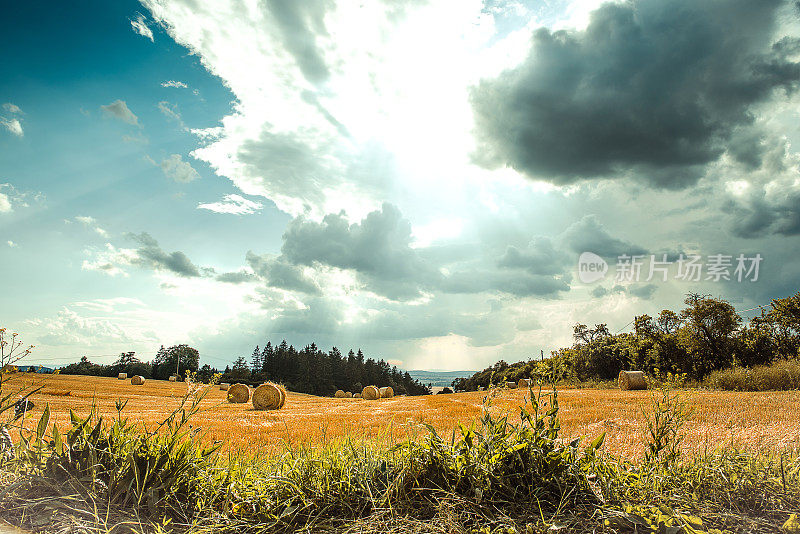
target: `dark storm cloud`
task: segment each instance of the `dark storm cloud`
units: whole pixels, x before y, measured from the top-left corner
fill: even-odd
[[[724,206],[731,214],[730,218],[731,230],[736,237],[751,238],[760,237],[769,234],[776,234],[784,236],[795,236],[800,235],[800,190],[793,184],[784,182],[773,185],[770,197],[765,196],[763,188],[755,187],[756,191],[752,193],[744,200],[738,199],[727,201]]]
[[[132,264],[155,270],[165,270],[184,277],[198,277],[207,274],[204,269],[202,273],[183,252],[177,251],[169,253],[163,250],[155,239],[147,233],[145,232],[139,234],[128,234],[128,237],[139,243],[140,246],[136,249],[136,259],[130,261]]]
[[[266,0],[265,7],[272,15],[277,23],[282,43],[284,47],[294,58],[300,70],[308,81],[315,84],[324,83],[328,78],[330,73],[317,42],[317,36],[327,34],[324,21],[326,11],[333,6],[332,2],[324,0],[313,0],[309,2],[300,2],[280,0]]]
[[[320,295],[321,291],[318,285],[312,280],[305,276],[301,268],[288,262],[285,258],[266,255],[259,256],[248,250],[246,257],[246,261],[256,274],[267,281],[267,284],[271,287],[294,291],[299,291],[311,295]]]
[[[445,293],[473,294],[484,292],[496,292],[545,298],[557,298],[559,292],[569,291],[569,275],[565,269],[568,258],[556,250],[548,238],[537,238],[525,249],[510,247],[494,269],[480,267],[459,269],[445,275],[440,269],[452,260],[435,253],[431,254],[411,247],[412,233],[410,224],[396,207],[385,203],[380,210],[369,213],[361,222],[350,224],[343,214],[328,214],[319,223],[300,216],[291,222],[284,233],[281,259],[294,265],[313,266],[322,265],[355,271],[358,281],[368,290],[394,300],[409,300],[420,296],[423,291],[441,291]],[[475,259],[475,248],[471,247],[459,258]]]
[[[632,295],[644,300],[651,300],[658,286],[654,284],[639,284],[639,285],[628,286],[627,292]]]
[[[551,240],[545,237],[536,237],[529,245],[526,251],[510,245],[498,262],[498,267],[524,269],[532,274],[539,275],[555,275],[564,273],[564,266],[571,260],[563,252],[556,250]]]
[[[561,277],[534,275],[523,272],[503,272],[482,270],[456,272],[442,280],[438,288],[445,293],[465,293],[500,292],[522,297],[557,298],[560,292],[566,292],[570,289],[568,277]]]
[[[253,274],[246,271],[236,271],[234,272],[227,272],[218,274],[215,278],[217,281],[234,284],[238,284],[255,281],[258,278]]]
[[[528,58],[519,66],[480,84],[471,93],[479,140],[478,162],[489,167],[508,165],[531,176],[558,184],[570,184],[582,179],[623,175],[661,187],[679,188],[696,182],[705,164],[717,159],[733,139],[732,156],[755,165],[762,157],[759,136],[750,130],[753,119],[749,107],[769,99],[778,88],[793,92],[800,77],[800,67],[787,57],[798,46],[795,39],[787,38],[771,43],[777,13],[785,3],[778,0],[722,0],[699,2],[692,0],[640,0],[619,4],[605,4],[593,13],[586,31],[536,31]]]
[[[420,288],[438,277],[437,271],[421,259],[411,245],[411,226],[396,207],[385,203],[379,211],[370,212],[360,223],[349,224],[343,214],[328,214],[320,223],[298,217],[290,223],[283,237],[282,255],[292,264],[313,266],[318,263],[342,269],[350,269],[357,272],[361,281],[371,290],[394,299],[414,298],[420,294]]]
[[[596,298],[601,298],[610,294],[628,294],[639,298],[643,300],[651,300],[658,287],[654,284],[638,284],[629,286],[615,285],[609,289],[602,286],[597,286],[590,291],[591,295]]]
[[[644,248],[611,236],[599,222],[594,215],[587,215],[566,229],[561,236],[562,241],[571,250],[577,254],[585,252],[592,252],[604,258],[614,258],[624,254],[631,255],[643,255],[647,252]]]

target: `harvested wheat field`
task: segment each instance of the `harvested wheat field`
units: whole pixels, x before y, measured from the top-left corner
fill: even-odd
[[[430,424],[440,432],[448,433],[460,423],[469,423],[479,416],[486,391],[415,397],[398,397],[368,401],[356,398],[329,398],[289,392],[284,407],[276,411],[256,411],[251,404],[230,404],[226,392],[211,386],[202,405],[203,411],[191,421],[211,440],[222,440],[226,448],[271,453],[287,444],[300,445],[317,444],[349,436],[386,443],[427,432],[422,423]],[[697,451],[721,445],[731,445],[750,451],[800,449],[800,392],[747,393],[707,391],[682,391],[682,397],[695,412],[686,425],[685,448]],[[115,400],[129,398],[125,412],[129,418],[150,424],[161,419],[177,406],[187,387],[185,383],[149,380],[139,387],[113,378],[53,375],[16,375],[10,384],[40,384],[44,389],[31,397],[36,406],[26,426],[34,425],[46,403],[50,404],[54,421],[61,429],[68,426],[70,408],[85,416],[94,402],[102,415],[115,415]],[[642,454],[642,409],[649,406],[652,393],[645,391],[569,389],[559,391],[560,415],[564,437],[593,436],[605,431],[607,435],[604,447],[611,452],[633,458]],[[491,410],[518,419],[518,408],[529,395],[527,389],[502,391],[492,402]]]

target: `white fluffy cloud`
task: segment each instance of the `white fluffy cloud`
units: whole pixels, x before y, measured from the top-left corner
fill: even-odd
[[[186,88],[188,87],[186,83],[179,81],[172,80],[168,80],[168,81],[163,82],[162,81],[161,86],[167,88]]]
[[[481,76],[513,63],[516,41],[530,31],[526,28],[508,40],[494,41],[494,19],[483,11],[482,2],[457,0],[392,9],[382,3],[255,4],[244,7],[234,2],[220,2],[213,5],[149,0],[143,3],[176,41],[198,54],[207,69],[224,79],[238,100],[234,113],[224,118],[222,128],[204,132],[210,141],[192,154],[229,179],[245,194],[267,197],[293,216],[311,210],[316,217],[344,208],[351,217],[363,216],[391,194],[404,210],[422,196],[437,197],[468,177],[461,167],[468,165],[471,122],[467,86]],[[447,26],[436,22],[447,18]]]
[[[247,214],[251,214],[261,210],[263,206],[261,202],[253,201],[236,194],[229,194],[224,196],[221,201],[210,203],[202,203],[198,204],[197,208],[211,211],[216,213],[240,215]]]
[[[63,307],[54,317],[32,319],[27,322],[35,330],[40,330],[37,338],[40,343],[57,346],[81,344],[90,347],[100,346],[105,348],[108,344],[129,343],[133,340],[124,330],[114,322],[106,318],[90,317],[83,316],[77,312],[67,307]]]
[[[8,195],[4,193],[0,192],[0,213],[9,213],[13,211],[12,205]]]
[[[103,238],[107,238],[109,235],[107,231],[101,227],[99,225],[98,221],[94,217],[88,216],[77,216],[73,219],[77,222],[81,224],[85,227],[90,229]]]
[[[34,193],[30,191],[25,191],[21,190],[9,183],[0,183],[0,214],[5,213],[10,213],[14,212],[16,208],[26,208],[30,206],[31,199],[36,204],[40,204],[44,202],[44,195],[41,193]]]
[[[24,133],[21,121],[19,117],[24,114],[20,107],[12,103],[8,102],[3,104],[3,108],[9,115],[8,117],[4,116],[0,116],[0,125],[13,134],[19,137],[23,137]]]
[[[139,13],[136,18],[130,21],[132,29],[138,34],[148,39],[152,42],[154,42],[154,39],[152,31],[148,25],[146,20],[144,16]]]
[[[24,114],[20,107],[12,103],[8,102],[3,104],[3,109],[5,110],[9,113],[17,115],[21,115]]]
[[[139,259],[135,249],[120,249],[109,243],[105,243],[105,249],[90,251],[91,259],[87,259],[82,262],[82,270],[95,271],[104,273],[110,276],[120,276],[127,277],[128,274],[123,267],[131,265]]]
[[[15,118],[10,118],[0,117],[0,123],[7,131],[21,138],[24,134],[22,125],[19,119]]]
[[[195,180],[200,177],[196,170],[192,166],[189,162],[183,161],[181,155],[177,154],[173,154],[165,159],[159,164],[166,177],[180,183],[187,183]]]

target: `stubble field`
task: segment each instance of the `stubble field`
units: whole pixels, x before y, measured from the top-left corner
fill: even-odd
[[[326,398],[289,392],[285,407],[277,411],[254,411],[251,404],[228,404],[225,392],[214,386],[209,391],[192,423],[209,440],[221,440],[225,449],[270,454],[286,446],[317,445],[344,438],[386,444],[427,433],[424,422],[446,436],[460,423],[468,424],[480,417],[486,393],[478,392],[416,397],[398,397],[373,401]],[[754,452],[794,450],[800,448],[800,392],[747,393],[708,391],[680,391],[681,397],[694,412],[686,424],[686,451],[700,451],[726,445]],[[29,428],[34,426],[46,404],[50,405],[53,421],[63,430],[69,427],[69,409],[86,416],[93,404],[104,417],[116,417],[115,400],[129,399],[123,415],[145,425],[155,425],[177,407],[187,388],[186,384],[149,380],[142,386],[111,378],[53,375],[16,375],[8,386],[36,385],[44,387],[30,398],[36,405],[25,424]],[[593,436],[607,431],[604,449],[632,459],[643,453],[643,410],[650,407],[651,392],[625,392],[617,390],[565,389],[558,392],[563,437]],[[494,413],[508,413],[511,419],[518,419],[519,408],[529,396],[528,390],[505,390],[492,399],[490,409]]]

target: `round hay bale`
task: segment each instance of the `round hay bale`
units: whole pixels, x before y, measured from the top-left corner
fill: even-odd
[[[136,375],[131,378],[131,384],[134,385],[142,385],[146,382],[145,381],[144,377],[140,375]]]
[[[126,380],[127,378],[127,373],[119,373],[118,376],[118,380]]]
[[[510,381],[508,382],[506,382],[506,386],[510,389],[516,389],[517,387],[517,386],[516,382]]]
[[[647,385],[643,371],[621,371],[618,376],[618,382],[620,390],[643,390],[647,389]]]
[[[228,392],[227,398],[228,402],[233,403],[247,403],[250,399],[250,391],[249,387],[245,384],[238,383],[229,387]]]
[[[345,396],[345,392],[342,390],[337,390],[335,393],[334,397],[337,398],[344,398]]]
[[[268,410],[279,409],[285,404],[285,390],[281,387],[273,383],[266,383],[259,386],[253,391],[252,402],[254,409],[259,410]]]
[[[230,384],[228,383],[220,383],[219,385],[219,389],[223,391],[228,391]]]
[[[284,386],[280,384],[279,383],[278,387],[282,393],[281,400],[280,404],[278,408],[282,408],[284,405],[286,401],[287,396],[287,392]]]
[[[518,387],[521,388],[528,388],[533,385],[533,381],[530,379],[523,379],[525,378],[518,380]]]
[[[353,398],[353,393],[348,391],[349,392],[345,392],[345,394],[344,398]]]
[[[177,378],[177,377],[173,375],[174,376],[170,376],[169,379],[170,382],[176,382]]]
[[[353,396],[353,398],[361,398],[362,396],[362,394],[360,393],[354,393]]]
[[[387,386],[387,387],[380,388],[380,398],[391,398],[394,396],[394,392],[392,388]]]
[[[380,392],[378,388],[374,386],[366,386],[362,391],[362,398],[368,400],[375,400],[380,398]]]

